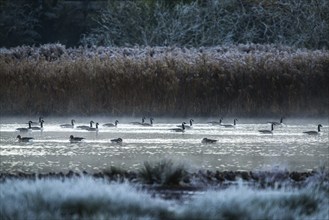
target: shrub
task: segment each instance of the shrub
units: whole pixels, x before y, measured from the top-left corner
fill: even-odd
[[[159,162],[155,163],[144,162],[144,166],[139,172],[139,177],[142,181],[143,182],[147,184],[158,184],[168,186],[177,185],[181,184],[180,183],[186,175],[187,173],[183,165],[175,165],[171,160],[167,159],[164,159]]]

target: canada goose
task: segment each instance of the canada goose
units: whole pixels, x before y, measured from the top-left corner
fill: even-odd
[[[27,128],[17,128],[16,131],[25,132],[32,131],[31,126],[31,121],[28,122],[29,127]]]
[[[231,124],[222,124],[220,125],[226,128],[231,128],[236,126],[236,121],[238,121],[238,119],[234,119],[234,121],[233,125]]]
[[[98,127],[99,123],[97,121],[96,126],[95,128],[91,127],[90,127],[87,129],[85,130],[92,131],[98,131]]]
[[[208,124],[215,125],[221,125],[222,124],[222,120],[224,119],[220,118],[219,121],[214,121],[208,122]]]
[[[17,137],[19,140],[19,142],[29,142],[35,138],[29,137],[22,137],[19,135],[17,135]]]
[[[258,130],[260,133],[265,134],[273,134],[274,126],[273,122],[271,125],[271,130]]]
[[[185,129],[189,129],[194,128],[192,127],[193,125],[194,120],[192,119],[190,119],[190,125],[184,125]],[[177,125],[177,127],[182,128],[182,125]]]
[[[38,122],[35,122],[31,121],[31,125],[36,125],[40,124],[43,118],[44,117],[39,117]]]
[[[268,122],[266,123],[272,124],[276,126],[281,125],[283,125],[283,121],[284,117],[281,117],[280,120],[280,122],[271,121],[273,122]]]
[[[74,128],[74,125],[75,121],[73,118],[71,121],[71,124],[64,124],[60,125],[60,127],[65,128]]]
[[[108,127],[117,127],[117,124],[120,122],[117,120],[116,119],[113,125],[113,123],[109,123],[103,124],[103,126]]]
[[[40,127],[36,127],[35,125],[35,127],[31,127],[32,130],[39,130],[39,131],[43,130],[43,126],[44,120],[41,120],[40,125]]]
[[[145,126],[153,126],[153,120],[155,119],[151,118],[150,119],[150,123],[143,123],[140,125]]]
[[[111,139],[111,142],[114,143],[121,144],[123,140],[121,139],[123,138],[119,138],[115,139]]]
[[[185,130],[185,126],[186,122],[183,122],[181,126],[183,127],[179,128],[176,128],[170,129],[171,131],[180,132],[184,132]]]
[[[206,144],[216,143],[218,140],[211,139],[205,138],[203,138],[201,142],[201,143]]]
[[[90,126],[82,125],[83,126],[78,126],[75,128],[81,129],[88,130],[86,129],[92,128],[93,123],[96,123],[94,121],[90,121]]]
[[[142,122],[131,122],[130,124],[136,125],[140,125],[144,124],[145,120],[145,117],[142,117]]]
[[[80,137],[75,137],[72,135],[70,135],[70,139],[69,139],[71,143],[80,142],[84,139],[86,138]]]
[[[318,131],[308,131],[302,132],[309,135],[316,135],[320,134],[320,129],[322,126],[320,123],[318,126]]]

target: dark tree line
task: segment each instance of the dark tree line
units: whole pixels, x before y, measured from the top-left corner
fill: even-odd
[[[70,47],[82,45],[93,46],[133,46],[137,45],[152,46],[178,46],[195,47],[242,43],[283,44],[291,46],[318,49],[329,49],[329,0],[233,0],[229,1],[221,0],[176,0],[172,1],[158,0],[70,0],[19,0],[15,1],[3,0],[0,4],[0,47],[11,47],[21,45],[37,45],[47,43],[60,43]]]
[[[59,42],[68,46],[77,46],[83,33],[88,32],[92,26],[92,16],[96,16],[96,11],[100,9],[90,7],[90,1],[74,1],[48,0],[24,0],[10,1],[8,0],[1,4],[0,23],[0,47],[11,47],[21,45],[36,45]]]

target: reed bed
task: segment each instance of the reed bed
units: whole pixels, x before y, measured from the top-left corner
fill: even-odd
[[[8,49],[0,48],[0,76],[1,80],[0,93],[1,115],[91,115],[136,116],[140,115],[165,116],[208,116],[229,115],[252,116],[287,115],[298,115],[328,116],[329,54],[328,50],[308,50],[276,45],[249,44],[194,48],[170,47],[135,47],[131,48],[117,47],[67,48],[60,44],[48,44],[37,47],[24,46]]]

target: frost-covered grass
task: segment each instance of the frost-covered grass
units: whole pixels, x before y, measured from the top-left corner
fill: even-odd
[[[204,116],[216,116],[220,114],[243,115],[303,114],[312,115],[328,115],[329,54],[328,50],[315,50],[299,49],[283,46],[250,44],[195,48],[165,47],[137,47],[129,48],[119,47],[67,48],[59,44],[50,44],[37,47],[24,46],[8,49],[0,48],[0,76],[1,80],[0,93],[1,114],[84,114],[141,115],[145,114],[177,116],[195,115]]]
[[[318,187],[317,183],[301,188],[293,188],[289,187],[260,189],[244,186],[232,186],[219,190],[208,188],[195,194],[191,193],[180,201],[173,198],[165,200],[156,194],[152,195],[149,191],[140,189],[134,184],[109,182],[89,177],[61,179],[20,180],[8,180],[0,183],[0,219],[34,219],[38,220],[51,219],[175,219],[250,219],[329,219],[328,209],[329,195],[328,186]],[[166,195],[171,193],[167,190]]]

